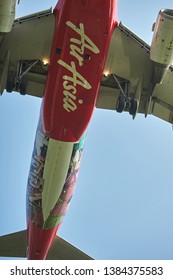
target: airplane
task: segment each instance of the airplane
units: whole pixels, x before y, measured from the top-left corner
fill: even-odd
[[[133,33],[121,24],[117,26],[117,22],[115,19],[115,25],[104,69],[101,83],[101,87],[98,95],[96,107],[100,108],[116,110],[119,112],[128,111],[134,119],[137,112],[145,114],[152,114],[172,123],[171,114],[170,84],[172,66],[171,68],[172,59],[171,54],[164,57],[169,57],[169,61],[163,64],[159,61],[153,62],[149,59],[150,47]],[[19,61],[12,57],[8,49],[6,56],[3,53],[7,50],[6,46],[10,44],[10,37],[13,43],[13,36],[17,37],[18,30],[15,34],[15,28],[23,27],[25,24],[29,26],[30,22],[38,20],[42,20],[51,21],[54,16],[49,10],[38,14],[16,20],[12,31],[4,39],[2,43],[2,57],[5,57],[4,66],[1,70],[1,89],[3,93],[4,85],[7,91],[15,90],[23,94],[33,94],[32,91],[35,88],[37,81],[34,77],[39,76],[37,90],[37,94],[41,97],[38,92],[42,90],[45,85],[45,73],[47,73],[45,69],[49,65],[48,80],[51,86],[55,84],[51,80],[54,76],[49,79],[49,75],[51,67],[51,60],[49,64],[44,60],[38,59],[30,61]],[[41,127],[41,121],[39,121],[34,151],[39,157],[40,167],[34,156],[31,164],[31,168],[29,180],[30,187],[40,188],[41,178],[37,176],[42,171],[44,158],[49,159],[49,157],[45,155],[48,144],[56,145],[54,141],[51,143],[49,135],[47,135],[41,140],[42,136],[47,129]],[[48,233],[47,226],[50,226],[49,222],[50,208],[53,209],[53,206],[49,204],[44,199],[49,195],[47,191],[41,198],[38,192],[34,197],[29,192],[28,209],[32,206],[32,212],[36,209],[41,209],[40,205],[45,203],[44,213],[39,212],[41,217],[43,213],[45,231],[41,229],[42,234],[44,232]],[[121,43],[125,42],[127,49],[124,51],[129,52],[127,57],[134,60],[134,53],[139,56],[137,70],[131,69],[131,71],[134,71],[132,77],[127,77],[129,74],[129,67],[124,67],[124,74],[122,69],[116,69],[113,62],[121,58],[121,64],[123,69],[123,64],[127,65],[126,59],[118,53],[117,57],[113,50],[115,45],[119,44],[119,50],[123,50]],[[38,243],[33,245],[34,253],[30,253],[31,248],[30,244],[37,235],[34,224],[41,221],[35,220],[32,225],[28,220],[28,240],[31,238],[29,245],[29,259],[36,258],[45,258],[49,247],[43,239],[42,250],[47,252],[42,253],[34,249]],[[74,158],[79,157],[83,144],[84,137],[82,132],[78,139],[70,139],[74,141],[68,143],[63,152],[64,159],[64,153],[69,152],[68,154],[74,154]],[[77,111],[83,103],[82,96],[77,105],[74,101],[76,96],[65,92],[69,97],[64,101],[63,108],[69,113]],[[155,28],[158,22],[171,22],[172,10],[166,10],[160,13]],[[70,81],[74,82],[70,76],[66,76],[63,83],[64,87],[64,92],[70,90],[76,91],[74,85],[67,89],[67,85],[66,81]],[[45,174],[45,178],[43,174],[43,180],[49,177],[52,171],[52,165],[48,163],[44,170]],[[77,61],[82,64],[83,61],[80,55],[75,52],[75,45],[71,44],[71,52],[76,55]],[[61,60],[58,60],[60,66],[74,74],[69,66]],[[62,176],[64,169],[62,171],[62,162],[60,158],[60,164],[57,162],[59,172]],[[61,131],[60,142],[64,142],[66,135],[65,131]],[[85,57],[87,64],[91,62],[90,54],[87,53]],[[55,200],[51,203],[54,205],[57,200],[53,192],[50,199]],[[161,94],[164,86],[168,95],[164,95],[165,100]],[[158,45],[154,45],[153,48],[159,51],[160,41]],[[48,110],[43,100],[42,110]],[[72,37],[70,42],[77,43],[77,39]],[[58,48],[56,55],[61,55],[61,48]],[[99,48],[94,44],[94,49],[97,54]],[[87,79],[85,81],[86,88],[90,86]],[[72,156],[70,166],[74,164],[74,160]],[[145,67],[151,71],[144,70],[144,62],[145,60]],[[57,228],[50,232],[54,235]],[[79,81],[81,86],[82,77],[80,81],[76,80],[76,85]],[[48,242],[52,241],[49,234]],[[70,26],[75,28],[69,21],[68,23]],[[56,7],[62,2],[66,1],[59,1]],[[161,51],[167,50],[165,46]],[[28,41],[25,45],[29,48]],[[11,59],[14,59],[11,67]],[[63,149],[59,145],[57,149]],[[52,157],[50,147],[50,158]],[[129,45],[134,47],[131,50]],[[3,242],[7,237],[2,238]],[[21,54],[18,49],[17,54]],[[44,92],[44,97],[46,101],[46,96]],[[70,159],[68,159],[68,169]],[[157,28],[154,35],[157,34]],[[61,196],[59,192],[57,196]],[[35,27],[35,32],[38,32]],[[165,29],[162,33],[165,34]],[[57,183],[57,178],[54,179]],[[49,35],[51,35],[50,28]],[[54,151],[55,146],[52,147]]]

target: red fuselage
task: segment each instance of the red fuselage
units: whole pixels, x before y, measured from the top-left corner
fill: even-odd
[[[54,10],[55,22],[55,29],[50,60],[50,64],[37,133],[36,138],[28,183],[27,198],[28,247],[28,259],[45,259],[52,242],[61,223],[69,204],[74,188],[79,166],[81,155],[73,169],[72,166],[77,153],[80,155],[83,149],[82,139],[90,121],[95,105],[102,76],[107,53],[113,29],[117,24],[117,0],[59,0]],[[70,156],[66,155],[66,159],[62,158],[62,165],[65,160],[68,166],[66,173],[66,177],[62,186],[58,186],[59,197],[54,207],[52,195],[49,202],[45,202],[45,195],[42,195],[46,187],[44,174],[46,165],[47,171],[49,163],[45,161],[51,161],[51,151],[47,160],[47,151],[51,142],[52,147],[56,146],[56,140],[58,144],[57,149],[64,150],[64,145],[68,145]],[[53,167],[58,160],[54,159]],[[69,145],[73,145],[71,151]],[[49,207],[51,210],[49,216]]]
[[[43,107],[43,120],[44,128],[51,138],[62,141],[73,142],[78,141],[85,131],[88,125],[94,109],[97,96],[103,72],[104,65],[111,35],[117,21],[116,14],[117,0],[70,0],[59,0],[54,10],[56,20],[56,24],[50,62],[50,67],[44,96]]]

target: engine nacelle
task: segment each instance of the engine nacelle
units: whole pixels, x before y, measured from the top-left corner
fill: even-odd
[[[154,32],[151,47],[150,55],[150,59],[160,64],[163,64],[169,66],[173,64],[173,10],[167,9],[162,9],[159,13],[156,23],[154,25]]]
[[[150,59],[154,62],[153,75],[152,80],[153,84],[162,83],[162,82],[169,67],[169,66],[173,64],[173,10],[168,9],[164,9],[160,11],[156,22],[153,26],[153,30],[154,32],[151,46],[150,55]]]
[[[6,33],[11,31],[14,22],[15,16],[15,14],[16,0],[0,0],[0,32]]]

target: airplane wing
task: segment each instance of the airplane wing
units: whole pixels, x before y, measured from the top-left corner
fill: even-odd
[[[116,110],[119,112],[128,111],[134,118],[137,112],[145,115],[152,114],[168,122],[173,123],[173,96],[172,92],[173,82],[173,67],[170,66],[164,78],[162,83],[157,83],[154,87],[152,81],[153,73],[157,71],[155,64],[150,58],[150,46],[141,39],[121,23],[115,29],[112,35],[110,46],[97,100],[96,107],[103,109]],[[20,18],[15,20],[13,28],[11,32],[0,38],[1,47],[0,60],[0,94],[2,94],[5,88],[9,92],[16,91],[22,94],[28,94],[34,96],[43,97],[49,65],[49,61],[55,25],[55,19],[51,9],[41,12]],[[125,105],[122,97],[126,98]]]
[[[17,232],[10,234],[2,236],[0,236],[0,256],[7,257],[11,257],[26,258],[27,244],[26,238],[27,234],[26,230],[22,230],[24,231]],[[74,246],[58,236],[57,235],[51,247],[47,257],[48,260],[92,260],[92,258]]]
[[[153,87],[153,73],[157,71],[155,64],[150,58],[150,46],[147,44],[121,23],[114,29],[109,49],[103,77],[97,102],[96,107],[103,109],[117,110],[117,103],[120,103],[118,112],[129,111],[131,115],[135,116],[134,109],[130,110],[128,104],[125,108],[121,107],[122,98],[118,98],[124,94],[125,94],[128,100],[138,100],[138,112],[146,115],[151,114],[173,124],[173,96],[172,92],[173,84],[173,67],[169,67],[164,78],[162,83],[158,83]]]
[[[49,60],[55,25],[55,19],[51,9],[29,15],[15,20],[14,25],[11,32],[0,36],[1,49],[0,58],[0,94],[2,94],[5,88],[9,92],[16,91],[22,94],[27,94],[39,97],[43,96],[49,64]]]

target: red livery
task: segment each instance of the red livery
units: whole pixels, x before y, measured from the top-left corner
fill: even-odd
[[[96,102],[98,93],[102,78],[105,62],[112,33],[117,24],[117,0],[59,0],[51,17],[51,21],[54,25],[46,25],[53,29],[54,35],[51,44],[50,62],[47,77],[39,121],[37,129],[33,152],[27,186],[26,204],[27,222],[27,255],[28,259],[42,260],[50,257],[48,253],[53,242],[57,240],[56,234],[62,222],[67,211],[74,192],[79,170],[85,139],[85,133],[91,118]],[[86,259],[91,258],[71,245],[67,242],[63,241],[63,246],[57,245],[56,255],[60,253],[59,259]],[[17,88],[21,87],[21,94],[27,84],[23,76],[40,61],[36,59],[22,74],[22,68],[26,64],[20,62],[21,66],[18,79],[14,79]],[[12,76],[8,82],[8,91],[13,85]],[[7,66],[10,58],[9,52],[7,55]],[[4,68],[4,77],[7,72],[7,68]],[[26,233],[22,233],[23,239]],[[20,236],[17,233],[16,238]],[[69,255],[65,255],[67,251]]]
[[[65,0],[60,0],[56,6],[54,12],[56,19],[56,24],[51,54],[50,67],[48,75],[43,104],[43,124],[46,134],[50,137],[57,140],[68,142],[74,142],[78,141],[85,131],[88,125],[94,109],[108,48],[112,32],[117,23],[117,1],[111,0],[101,1],[103,0],[73,0],[69,1]]]
[[[161,9],[158,18],[153,27],[154,33],[151,47],[121,23],[117,27],[117,0],[59,0],[53,12],[52,9],[47,10],[20,18],[14,21],[16,0],[1,0],[0,19],[0,95],[5,89],[9,92],[15,91],[25,94],[35,95],[43,98],[34,146],[27,186],[26,203],[27,230],[0,237],[0,255],[6,256],[23,257],[38,260],[48,259],[73,260],[87,260],[92,258],[56,235],[64,219],[74,193],[84,147],[86,132],[95,107],[103,109],[115,110],[120,113],[127,111],[134,118],[138,112],[146,115],[151,114],[173,124],[173,99],[172,95],[173,79],[173,9]]]

